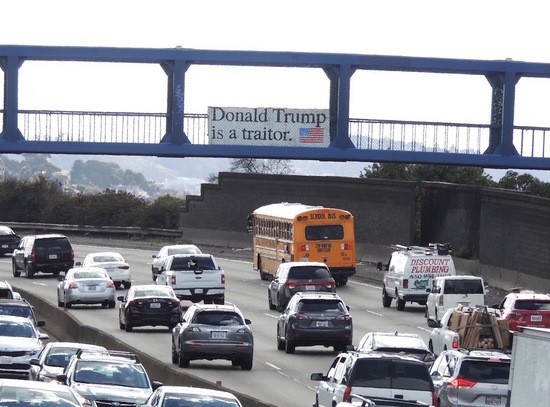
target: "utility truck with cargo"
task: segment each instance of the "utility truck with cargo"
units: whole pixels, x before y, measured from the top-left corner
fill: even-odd
[[[166,285],[172,287],[177,297],[181,300],[189,300],[195,303],[202,301],[207,304],[224,304],[225,300],[225,275],[223,270],[218,266],[214,257],[209,254],[178,254],[167,257],[155,282],[158,285]]]
[[[394,249],[387,264],[379,262],[377,266],[378,270],[385,270],[382,291],[382,303],[384,307],[390,307],[393,300],[396,299],[397,310],[403,311],[407,302],[413,302],[425,306],[427,302],[428,295],[431,290],[433,278],[456,275],[456,269],[451,255],[452,247],[447,243],[431,243],[428,247],[395,245],[390,246]]]

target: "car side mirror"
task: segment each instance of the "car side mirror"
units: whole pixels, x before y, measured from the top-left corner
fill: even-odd
[[[65,276],[58,276],[57,279],[59,281],[64,281],[65,280]]]
[[[60,374],[56,376],[56,381],[65,384],[67,384],[67,375],[63,374]]]
[[[382,262],[377,262],[376,266],[378,271],[381,271],[383,267],[383,266]]]
[[[346,305],[347,312],[348,311],[350,311],[350,306]]]
[[[78,261],[74,264],[77,266],[82,266],[82,262]]]
[[[355,351],[356,350],[354,346],[354,345],[351,344],[346,346],[346,351],[351,352]]]
[[[437,371],[433,371],[431,374],[432,377],[436,378],[440,378],[441,376],[441,374]]]
[[[117,300],[123,302],[125,302],[125,297],[123,296],[117,296]]]
[[[246,319],[244,320],[247,325],[251,324],[252,323],[250,319]]]
[[[160,387],[163,386],[163,383],[159,381],[152,381],[152,389],[155,390]]]
[[[40,333],[39,335],[39,339],[42,340],[48,340],[50,338],[48,334],[44,333]]]
[[[157,258],[157,255],[154,255],[153,253],[152,258]]]
[[[322,381],[327,380],[327,377],[322,374],[324,373],[314,373],[310,375],[310,380],[315,381]]]
[[[46,325],[46,321],[44,320],[39,320],[38,322],[37,320],[36,326],[38,327],[42,327]]]
[[[30,365],[39,366],[40,366],[40,364],[39,359],[35,358],[33,358],[29,361]]]
[[[440,328],[441,326],[441,324],[434,320],[430,319],[427,321],[428,327],[433,328]]]

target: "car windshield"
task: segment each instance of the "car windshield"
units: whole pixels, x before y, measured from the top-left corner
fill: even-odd
[[[160,297],[169,298],[173,297],[173,296],[170,291],[164,289],[158,288],[153,288],[151,289],[137,289],[135,292],[135,297]]]
[[[167,395],[162,403],[162,407],[199,407],[203,406],[212,407],[239,407],[239,404],[233,400],[215,396],[203,395],[194,395],[178,394],[173,396]]]
[[[171,269],[175,271],[200,270],[214,270],[215,266],[211,257],[176,257],[172,259]]]
[[[124,261],[122,257],[117,255],[101,255],[97,256],[93,256],[93,262],[95,263],[114,262],[122,262]]]
[[[46,239],[37,239],[35,245],[35,250],[38,252],[46,250],[54,249],[59,250],[71,250],[71,246],[68,240],[63,238],[50,238]]]
[[[31,306],[16,306],[4,305],[0,305],[0,315],[6,315],[26,317],[26,318],[33,319],[32,315],[32,311],[30,307]]]
[[[310,241],[321,240],[340,240],[344,238],[344,229],[342,225],[321,225],[317,226],[305,226],[305,236],[306,240]]]
[[[444,293],[447,294],[483,294],[483,285],[481,280],[475,279],[469,279],[465,280],[455,279],[457,280],[450,279],[445,282]]]
[[[2,227],[1,229],[0,227],[0,235],[12,235],[15,233],[10,229]]]
[[[195,247],[191,246],[186,246],[182,247],[178,247],[170,248],[166,251],[168,255],[183,254],[199,254],[201,253],[199,249]]]
[[[98,271],[79,271],[74,273],[74,279],[81,279],[100,278],[107,278],[107,277],[104,272]]]
[[[339,314],[347,311],[345,307],[341,301],[321,300],[301,300],[297,306],[297,310],[301,312],[308,313],[332,313]]]
[[[547,301],[543,300],[534,300],[531,299],[527,300],[517,300],[514,305],[514,309],[519,310],[536,311],[542,311],[540,310],[546,311],[550,310],[550,300]]]
[[[61,391],[54,389],[32,389],[32,388],[9,386],[5,385],[0,388],[0,406],[5,407],[78,407],[80,405],[73,394],[66,391]]]
[[[197,324],[210,325],[223,326],[240,325],[244,325],[244,322],[240,315],[232,312],[222,312],[216,311],[214,312],[204,311],[195,315],[192,323]]]
[[[366,358],[364,359],[358,359],[354,368],[350,381],[353,386],[361,387],[384,388],[389,388],[405,390],[431,391],[432,387],[432,382],[427,368],[422,362],[414,363],[404,360],[394,361],[387,359],[374,359]]]
[[[418,348],[423,349],[427,347],[424,342],[420,337],[412,336],[386,335],[375,335],[374,340],[375,348],[379,349],[382,348]]]
[[[315,266],[297,266],[293,267],[289,270],[288,277],[290,279],[302,280],[315,279],[327,279],[331,278],[330,273],[327,268],[323,267]]]
[[[31,325],[27,324],[9,321],[0,321],[0,336],[19,337],[32,338],[36,337],[35,332]]]
[[[80,383],[99,384],[116,385],[125,387],[148,388],[149,384],[145,372],[141,366],[137,364],[125,363],[110,363],[107,361],[85,361],[81,360],[75,369],[74,380]]]
[[[458,377],[477,382],[501,384],[507,384],[509,379],[510,367],[510,362],[498,362],[478,360],[464,360],[461,365]]]

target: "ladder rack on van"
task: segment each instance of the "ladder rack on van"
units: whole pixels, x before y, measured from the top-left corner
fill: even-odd
[[[422,253],[427,254],[431,254],[446,255],[452,253],[452,246],[448,243],[429,243],[427,247],[411,245],[413,246],[407,246],[396,244],[389,245],[392,249],[401,250],[413,251]]]

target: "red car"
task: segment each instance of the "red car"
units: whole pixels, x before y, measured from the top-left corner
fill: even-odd
[[[500,305],[502,316],[509,321],[509,326],[511,331],[517,331],[524,327],[550,328],[550,295],[536,293],[532,291],[522,291],[518,293],[511,293],[506,296]]]

